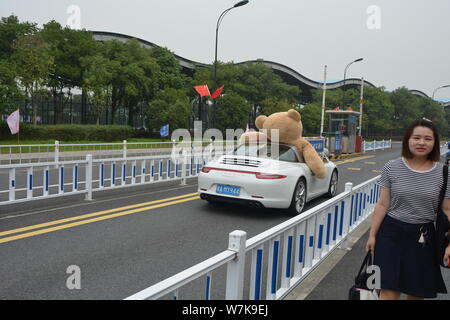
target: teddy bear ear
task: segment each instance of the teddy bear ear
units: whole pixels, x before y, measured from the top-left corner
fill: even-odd
[[[299,112],[294,109],[290,109],[289,111],[288,109],[288,116],[297,121],[300,121],[301,120],[301,116]]]
[[[261,115],[257,117],[255,121],[256,126],[258,129],[262,129],[263,127],[263,125],[267,118],[267,116]]]

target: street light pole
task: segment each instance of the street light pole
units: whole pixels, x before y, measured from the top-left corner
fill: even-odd
[[[437,88],[433,91],[432,98],[434,101],[434,96],[436,91],[442,88],[445,88],[450,87],[450,83],[449,85],[445,85]]]
[[[354,62],[359,62],[363,60],[363,58],[358,58],[360,59],[357,59],[353,61],[348,64],[347,65],[344,72],[343,91],[344,89],[343,100],[344,100],[343,103],[342,107],[344,108],[345,100],[345,90],[346,74],[347,70],[351,64],[356,63]]]
[[[234,6],[227,9],[222,12],[217,21],[216,26],[215,50],[214,69],[214,91],[217,87],[217,61],[218,41],[218,33],[220,25],[225,15],[231,10],[238,7],[245,5],[250,1],[248,0],[244,0],[235,4]],[[214,107],[215,105],[215,99],[214,101]],[[215,111],[214,108],[213,111]]]

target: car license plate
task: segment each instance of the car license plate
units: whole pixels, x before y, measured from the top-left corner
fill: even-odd
[[[227,195],[238,196],[240,195],[240,187],[226,185],[222,185],[218,184],[216,188],[216,193],[221,194]]]

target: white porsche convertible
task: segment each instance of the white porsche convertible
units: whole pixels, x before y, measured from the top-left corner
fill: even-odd
[[[337,191],[338,179],[338,171],[336,165],[328,159],[327,155],[321,154],[322,159],[327,170],[327,177],[321,180],[315,176],[298,153],[295,147],[283,144],[269,143],[263,145],[253,144],[243,144],[237,147],[232,154],[222,156],[207,163],[198,175],[198,191],[201,198],[210,202],[224,201],[240,203],[254,207],[277,208],[287,209],[293,215],[300,214],[304,209],[306,202],[321,196],[334,197]]]

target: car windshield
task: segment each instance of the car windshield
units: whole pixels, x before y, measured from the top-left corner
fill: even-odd
[[[243,144],[239,146],[234,150],[233,155],[242,156],[247,156],[263,158],[268,158],[276,160],[292,162],[304,162],[303,159],[299,159],[296,153],[293,148],[288,145],[268,143],[266,144],[258,144]]]

